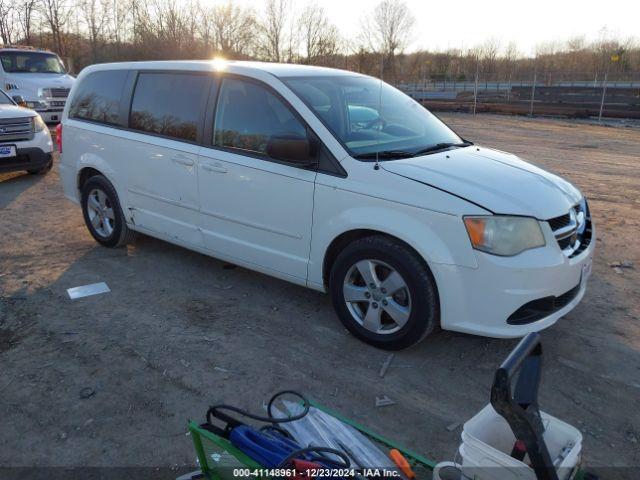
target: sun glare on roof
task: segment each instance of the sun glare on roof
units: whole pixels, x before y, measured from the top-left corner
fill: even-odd
[[[227,65],[227,61],[225,58],[221,57],[215,57],[211,60],[213,65],[216,70],[223,70],[225,69]]]

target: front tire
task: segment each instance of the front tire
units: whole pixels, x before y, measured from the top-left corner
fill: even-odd
[[[103,175],[96,175],[88,179],[81,188],[81,199],[84,219],[88,229],[95,240],[102,245],[109,247],[119,247],[131,242],[135,232],[128,228],[114,187]]]
[[[414,251],[400,242],[384,236],[373,236],[360,239],[347,246],[338,256],[331,270],[329,286],[334,308],[343,324],[354,336],[374,346],[388,350],[398,350],[406,348],[423,340],[439,322],[439,305],[436,284],[428,267]]]

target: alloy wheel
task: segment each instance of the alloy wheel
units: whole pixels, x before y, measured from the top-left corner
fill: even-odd
[[[106,193],[100,189],[96,188],[89,193],[87,200],[87,209],[89,220],[95,231],[102,237],[107,238],[111,236],[114,230],[115,224],[115,214],[112,203]]]
[[[365,259],[357,262],[348,271],[343,282],[343,295],[347,308],[354,320],[368,330],[377,334],[392,334],[401,329],[409,320],[411,313],[411,296],[406,282],[396,270],[386,263],[378,260],[370,259]]]

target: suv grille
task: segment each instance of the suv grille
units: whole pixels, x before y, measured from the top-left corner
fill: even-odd
[[[0,142],[15,141],[20,141],[31,140],[34,134],[32,121],[30,117],[25,118],[5,119],[0,119]]]
[[[70,89],[66,88],[47,88],[42,90],[45,97],[50,98],[67,98],[70,92]]]
[[[574,206],[568,214],[547,220],[561,249],[566,256],[570,258],[576,256],[587,248],[590,243],[592,235],[592,230],[591,219],[586,199]]]

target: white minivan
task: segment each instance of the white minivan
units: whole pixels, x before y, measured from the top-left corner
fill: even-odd
[[[83,69],[72,90],[62,118],[60,174],[66,197],[81,205],[87,227],[96,241],[111,248],[127,243],[137,231],[307,287],[330,293],[337,314],[348,330],[364,341],[385,349],[401,349],[424,339],[435,327],[494,337],[518,337],[551,325],[581,302],[591,269],[595,235],[586,199],[568,182],[507,153],[482,147],[465,140],[411,98],[377,79],[347,71],[307,66],[243,62],[178,61],[104,64]]]

